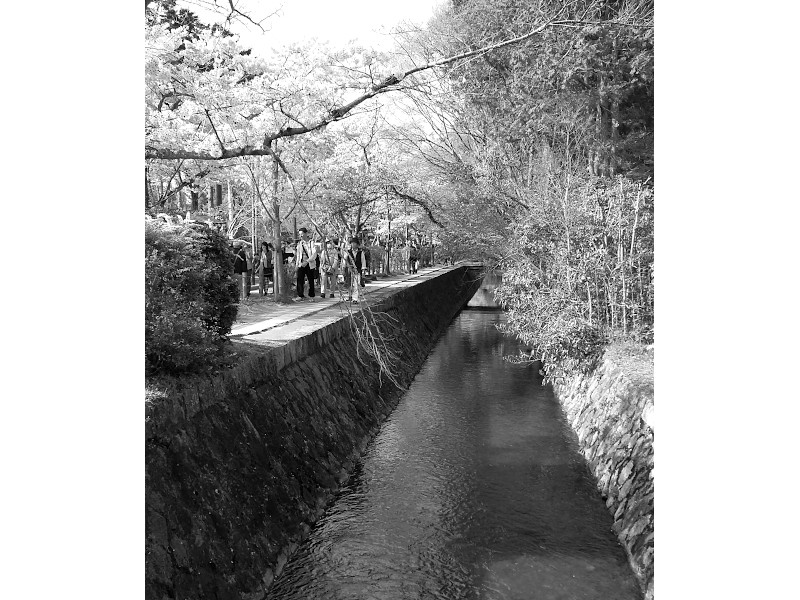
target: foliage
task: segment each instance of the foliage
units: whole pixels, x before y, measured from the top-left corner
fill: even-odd
[[[452,52],[468,44],[480,44],[526,33],[545,18],[567,18],[579,21],[575,25],[549,28],[539,36],[505,48],[465,65],[453,79],[456,92],[463,93],[476,117],[485,121],[487,133],[504,147],[505,162],[522,166],[540,144],[567,145],[574,158],[584,162],[592,174],[610,176],[632,170],[651,171],[653,148],[653,1],[584,0],[566,4],[549,0],[538,2],[470,0],[462,3],[447,17],[448,37],[444,53]]]
[[[459,256],[468,252],[504,269],[504,279],[496,294],[508,313],[507,329],[533,347],[533,358],[544,358],[549,378],[592,368],[608,340],[620,335],[646,342],[652,338],[653,316],[652,262],[653,258],[653,42],[651,1],[580,0],[575,3],[461,0],[442,13],[413,41],[423,60],[450,55],[526,34],[549,20],[561,23],[523,41],[439,70],[439,78],[418,86],[408,108],[419,117],[398,137],[405,148],[421,157],[451,189],[439,206],[447,228],[441,235],[442,253]]]
[[[506,329],[533,347],[534,357],[544,359],[548,377],[555,378],[570,372],[591,370],[601,355],[604,345],[611,339],[623,335],[641,342],[652,342],[653,311],[652,262],[653,256],[652,189],[621,177],[611,181],[600,178],[584,177],[562,198],[560,205],[533,211],[514,229],[508,244],[511,255],[501,264],[505,268],[502,284],[497,288],[496,297],[509,314]]]
[[[230,148],[258,148],[264,154],[264,137],[275,139],[294,136],[288,132],[298,129],[311,134],[325,128],[326,122],[306,131],[304,124],[340,119],[336,110],[350,99],[354,91],[368,93],[381,79],[374,70],[378,60],[376,53],[356,47],[335,51],[323,44],[313,43],[280,49],[264,58],[255,56],[224,30],[191,28],[150,18],[146,24],[145,99],[146,155],[173,158],[221,157]]]
[[[180,190],[190,193],[205,183],[231,182],[236,199],[256,208],[256,236],[275,241],[294,218],[322,234],[344,237],[367,229],[374,230],[385,213],[387,186],[407,192],[406,178],[386,160],[375,135],[381,122],[376,111],[351,113],[345,126],[315,127],[301,136],[280,137],[267,144],[270,154],[217,160],[229,147],[263,148],[265,136],[300,128],[330,116],[356,93],[366,93],[386,78],[389,58],[357,46],[337,51],[318,42],[282,48],[266,57],[254,56],[226,31],[203,25],[190,11],[176,9],[174,0],[163,0],[146,10],[146,49],[145,106],[146,155],[159,157],[148,162],[147,180],[151,213],[181,214]],[[239,230],[231,224],[242,211],[234,207],[228,211],[229,234]],[[273,161],[280,164],[280,173],[273,172]],[[394,216],[402,214],[393,206]],[[251,212],[247,213],[248,231]]]
[[[171,225],[155,220],[145,220],[145,345],[146,367],[148,374],[194,371],[207,367],[217,354],[236,317],[237,286],[233,279],[233,256],[224,237],[209,228],[197,224]]]
[[[497,293],[509,312],[508,327],[548,359],[549,372],[590,368],[607,340],[619,334],[646,342],[652,338],[653,316],[652,264],[653,256],[653,0],[578,0],[566,4],[549,0],[456,0],[422,31],[403,33],[404,58],[394,58],[354,46],[338,52],[319,44],[283,48],[264,58],[254,57],[223,29],[203,26],[188,13],[176,10],[174,0],[161,0],[166,12],[148,16],[146,27],[146,155],[155,159],[148,166],[156,213],[166,211],[182,186],[195,187],[201,180],[230,181],[239,201],[256,204],[268,240],[280,238],[282,225],[292,216],[322,234],[416,235],[435,242],[437,257],[478,258],[505,269],[506,280]],[[392,89],[393,114],[375,95]],[[479,50],[517,36],[519,40],[488,52]]]

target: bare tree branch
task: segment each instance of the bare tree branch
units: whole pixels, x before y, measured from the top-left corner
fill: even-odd
[[[240,11],[234,4],[234,0],[227,0],[230,8],[230,12],[227,18],[226,17],[226,22],[231,22],[236,15],[258,27],[263,33],[265,30],[261,23],[262,23],[269,18],[277,14],[278,12],[277,10],[258,22],[254,21],[250,16]]]
[[[423,208],[430,220],[439,227],[443,229],[446,227],[435,218],[429,206],[424,201],[399,191],[394,185],[388,187],[395,195]]]
[[[272,155],[269,147],[273,141],[283,138],[306,134],[323,128],[329,124],[343,119],[356,107],[379,94],[402,89],[397,86],[411,75],[481,55],[484,55],[499,49],[526,41],[552,27],[561,26],[580,25],[582,21],[569,20],[553,21],[544,23],[523,35],[474,50],[465,52],[437,61],[418,66],[401,73],[388,76],[381,83],[373,85],[371,89],[344,105],[334,108],[311,125],[296,127],[283,127],[278,131],[264,136],[262,147],[246,146],[233,149],[222,149],[220,155],[204,152],[147,147],[144,157],[154,159],[166,159],[189,158],[204,160],[221,160],[245,156],[257,156]],[[626,26],[633,26],[625,23],[616,23]]]
[[[216,137],[219,144],[220,148],[223,153],[225,152],[225,148],[223,143],[220,137],[214,124],[208,109],[204,109],[209,122]]]

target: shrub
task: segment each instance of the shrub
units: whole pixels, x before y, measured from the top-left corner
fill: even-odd
[[[584,319],[575,305],[566,295],[559,294],[558,290],[538,288],[534,285],[521,285],[521,281],[514,281],[513,274],[505,279],[495,292],[496,297],[508,314],[508,321],[499,327],[504,332],[512,334],[532,348],[532,358],[543,360],[547,380],[553,381],[577,372],[587,373],[593,370],[602,356],[607,340],[602,331],[595,325],[589,323]]]
[[[617,337],[648,342],[652,338],[653,310],[652,264],[653,260],[653,189],[622,177],[611,180],[575,176],[559,196],[552,195],[510,227],[505,249],[503,282],[495,291],[496,298],[509,315],[505,329],[531,346],[536,358],[543,359],[549,380],[593,369],[611,338]]]
[[[145,328],[146,370],[148,374],[196,371],[211,364],[235,321],[237,310],[238,288],[233,278],[233,256],[224,237],[219,233],[199,224],[173,225],[151,220],[145,224]]]

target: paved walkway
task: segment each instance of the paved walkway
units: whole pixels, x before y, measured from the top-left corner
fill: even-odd
[[[256,285],[248,301],[240,304],[237,319],[232,328],[230,337],[253,340],[262,337],[257,334],[293,323],[294,327],[289,328],[295,336],[299,331],[309,327],[316,328],[323,322],[332,322],[344,315],[350,305],[353,310],[375,302],[399,289],[415,285],[420,282],[437,276],[456,267],[443,265],[420,269],[417,274],[399,274],[386,277],[380,277],[375,281],[369,282],[361,290],[361,304],[352,304],[342,301],[339,297],[322,299],[317,296],[315,303],[308,300],[286,304],[274,303],[272,294],[261,298],[258,294]],[[270,338],[274,338],[278,331],[274,331]]]

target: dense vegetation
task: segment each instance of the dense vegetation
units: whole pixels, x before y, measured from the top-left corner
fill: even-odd
[[[497,296],[508,313],[507,329],[533,347],[532,357],[544,359],[549,377],[592,368],[608,341],[620,337],[650,343],[653,331],[653,3],[608,1],[552,2],[458,0],[419,37],[428,53],[444,56],[522,36],[547,19],[570,20],[570,25],[552,27],[533,37],[440,72],[447,80],[448,95],[441,99],[441,85],[427,87],[423,112],[439,136],[420,130],[407,146],[416,148],[452,186],[454,197],[445,210],[448,227],[441,237],[457,254],[481,253],[488,262],[504,269],[504,279]]]
[[[218,354],[236,318],[237,310],[238,288],[233,279],[233,256],[224,237],[211,229],[198,224],[171,225],[159,220],[146,220],[145,225],[145,346],[146,370],[148,374],[189,372],[207,367]]]
[[[497,293],[508,313],[508,329],[533,347],[533,356],[545,358],[550,377],[566,370],[591,368],[608,340],[620,336],[649,343],[653,329],[653,1],[641,0],[577,0],[567,3],[550,0],[455,0],[422,30],[407,29],[397,35],[404,53],[384,54],[360,47],[332,49],[319,44],[286,48],[268,57],[256,57],[223,27],[206,27],[173,0],[152,1],[147,10],[146,123],[147,211],[183,214],[189,205],[212,218],[227,216],[229,236],[242,229],[275,242],[294,216],[324,235],[366,234],[395,245],[412,236],[435,244],[438,258],[477,258],[504,269],[504,282]]]

